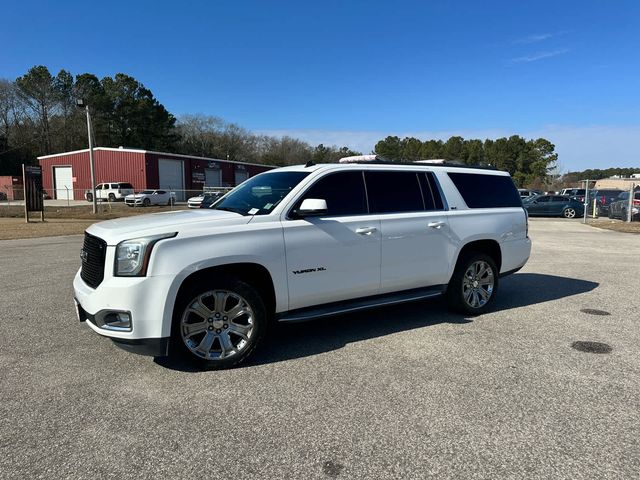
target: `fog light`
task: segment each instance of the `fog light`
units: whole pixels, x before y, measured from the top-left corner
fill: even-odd
[[[96,322],[99,327],[104,329],[118,331],[131,331],[132,327],[131,314],[128,312],[106,311],[101,311],[96,316]]]

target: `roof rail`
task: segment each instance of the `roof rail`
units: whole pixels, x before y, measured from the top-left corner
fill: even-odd
[[[468,165],[461,162],[441,159],[430,160],[406,161],[392,161],[383,159],[376,155],[367,155],[363,156],[345,157],[344,159],[340,159],[339,163],[344,164],[364,164],[404,166],[421,166],[444,167],[451,167],[488,170],[497,170],[496,166],[488,165]],[[369,157],[372,159],[360,159],[357,157]]]

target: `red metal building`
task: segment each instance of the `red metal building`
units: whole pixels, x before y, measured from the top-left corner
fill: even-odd
[[[7,201],[19,200],[23,200],[24,198],[23,182],[21,176],[0,176],[0,201],[9,200]]]
[[[96,183],[124,182],[131,183],[136,190],[163,188],[175,191],[178,200],[184,200],[189,196],[202,191],[204,187],[233,187],[250,177],[276,167],[265,165],[208,158],[135,149],[96,147],[94,151],[94,158]],[[52,198],[67,199],[84,199],[84,191],[91,188],[89,150],[76,151],[37,157],[43,172],[43,188]]]

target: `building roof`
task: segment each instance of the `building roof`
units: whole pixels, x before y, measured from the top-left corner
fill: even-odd
[[[167,152],[161,152],[141,149],[125,148],[99,147],[94,147],[93,151],[104,151],[123,152],[149,154],[162,155],[175,157],[195,159],[209,161],[223,162],[232,164],[251,165],[270,168],[277,168],[277,166],[247,162],[236,161],[191,155],[179,154]],[[41,156],[36,157],[39,160],[58,157],[81,153],[89,152],[89,148],[79,150]]]

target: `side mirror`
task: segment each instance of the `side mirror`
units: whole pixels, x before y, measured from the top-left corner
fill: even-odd
[[[314,199],[310,198],[303,200],[301,205],[297,212],[299,217],[313,216],[317,216],[322,215],[327,213],[328,209],[327,205],[326,200],[322,199]]]

